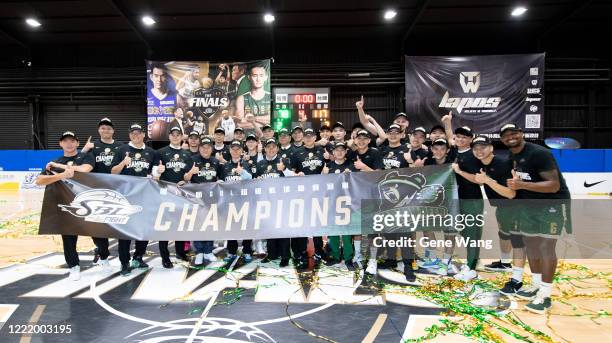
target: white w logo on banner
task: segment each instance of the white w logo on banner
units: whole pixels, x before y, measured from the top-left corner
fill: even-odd
[[[476,93],[480,85],[480,72],[460,72],[460,83],[464,93]]]

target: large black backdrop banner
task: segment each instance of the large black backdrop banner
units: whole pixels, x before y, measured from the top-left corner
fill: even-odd
[[[543,90],[545,53],[535,54],[476,56],[453,57],[431,56],[405,56],[406,111],[411,117],[412,124],[428,128],[440,123],[440,118],[452,110],[454,127],[469,126],[474,132],[487,135],[492,138],[499,138],[498,129],[506,123],[514,123],[524,128],[527,138],[536,139],[542,138],[544,109],[544,94]]]
[[[43,203],[39,234],[74,234],[87,236],[125,238],[141,240],[186,240],[256,239],[349,234],[362,234],[362,203],[374,204],[371,214],[410,207],[441,213],[451,212],[452,200],[457,198],[455,177],[449,165],[372,172],[317,175],[271,179],[260,179],[229,183],[187,184],[183,186],[147,178],[91,173],[75,173],[74,178],[57,182],[46,187]]]

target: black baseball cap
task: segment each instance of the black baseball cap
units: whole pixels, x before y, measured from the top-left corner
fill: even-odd
[[[200,133],[196,131],[191,131],[189,134],[189,136],[198,136],[199,138]]]
[[[474,133],[473,135],[472,129],[467,126],[462,126],[464,127],[458,127],[454,132],[455,134],[459,134],[464,136],[473,137]]]
[[[112,120],[106,117],[104,118],[103,118],[99,121],[98,126],[99,127],[103,125],[105,125],[113,127],[113,125]]]
[[[300,126],[296,126],[292,129],[292,133],[296,131],[296,130],[300,130],[300,131],[304,132],[304,129]]]
[[[444,145],[444,146],[448,147],[448,143],[446,139],[443,139],[441,138],[436,140],[431,144],[434,145]]]
[[[364,130],[359,130],[357,133],[356,137],[363,136],[367,137],[365,138],[370,138],[370,135],[368,131]]]
[[[174,131],[179,131],[177,132],[182,133],[182,130],[179,128],[181,127],[175,126],[171,128],[169,132],[170,133],[172,133]]]
[[[503,135],[504,132],[508,130],[517,131],[522,131],[522,127],[521,129],[518,125],[512,123],[508,123],[508,124],[503,125],[500,130],[500,136]]]
[[[487,136],[481,135],[479,135],[472,140],[471,145],[473,147],[476,145],[492,145],[491,141],[490,140]]]
[[[304,135],[316,135],[313,129],[312,128],[308,128],[303,131],[304,133]]]
[[[266,146],[270,144],[274,144],[278,146],[278,145],[275,139],[268,139],[267,141],[266,139],[264,146]]]
[[[213,140],[209,137],[205,137],[201,139],[201,145],[203,145],[207,144],[212,146],[214,144]]]
[[[331,131],[330,127],[327,125],[322,125],[320,128],[319,132],[324,131],[324,130]]]
[[[267,125],[263,125],[261,129],[262,131],[269,130],[267,129],[273,130],[273,129],[270,125],[266,124]]]
[[[132,124],[129,129],[129,132],[138,131],[142,131],[142,126],[138,124],[134,123],[136,124]]]
[[[69,137],[73,138],[78,141],[78,137],[73,133],[75,132],[69,131],[65,131],[60,137],[59,141],[61,141],[65,138]]]
[[[435,131],[438,130],[442,130],[444,132],[446,131],[444,127],[443,126],[438,124],[439,125],[435,125],[431,128],[429,132],[430,134]]]
[[[243,128],[239,127],[236,127],[234,130],[234,132],[240,131],[244,133],[244,132]]]
[[[332,126],[332,130],[333,130],[338,127],[339,127],[345,130],[345,128],[342,122],[337,122]]]
[[[257,136],[253,134],[249,134],[246,138],[245,141],[254,140],[254,141],[258,141],[258,140]]]
[[[334,145],[333,149],[342,148],[346,150],[347,148],[346,144],[343,142],[336,142]]]
[[[214,131],[214,133],[224,133],[225,135],[225,131],[224,128],[220,127],[217,127]]]
[[[422,132],[425,136],[427,132],[426,131],[424,127],[417,127],[411,131],[413,132],[411,133],[415,134],[417,132]]]
[[[397,119],[399,117],[405,117],[407,120],[408,118],[407,114],[403,112],[400,112],[396,114],[394,118],[395,119]]]
[[[241,147],[242,149],[242,142],[238,140],[234,140],[230,143],[230,147],[237,146]]]
[[[286,135],[290,136],[290,133],[288,129],[284,128],[279,131],[279,136],[284,135]]]
[[[399,125],[395,124],[391,124],[387,130],[387,132],[392,132],[390,131],[394,130],[398,132],[401,132],[401,127]]]

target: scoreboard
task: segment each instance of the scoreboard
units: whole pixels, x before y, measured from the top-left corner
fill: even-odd
[[[317,130],[323,125],[329,125],[330,112],[329,101],[330,88],[273,88],[273,94],[274,104],[272,121],[275,131],[285,128],[290,129],[301,124],[300,122],[304,123],[305,128],[310,127]]]

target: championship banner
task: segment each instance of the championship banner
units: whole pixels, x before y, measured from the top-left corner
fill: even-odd
[[[221,126],[226,130],[226,140],[232,140],[235,127],[242,127],[247,133],[254,131],[254,125],[263,125],[270,124],[271,108],[270,81],[270,59],[256,61],[223,63],[177,61],[147,61],[147,114],[148,136],[151,140],[162,141],[168,140],[169,130],[173,127],[180,127],[185,136],[194,131],[204,135],[212,134],[215,128]]]
[[[428,208],[438,213],[453,213],[452,199],[458,198],[455,177],[449,165],[371,172],[316,175],[270,179],[260,179],[229,183],[187,184],[183,186],[146,178],[92,173],[75,173],[74,178],[47,185],[44,196],[39,234],[71,234],[87,236],[143,240],[203,240],[258,239],[353,234],[362,234],[362,212],[367,211],[371,221],[373,215],[390,212],[395,206],[398,211],[407,207]],[[362,209],[362,204],[368,204],[369,209]]]
[[[426,56],[406,56],[405,61],[406,103],[406,112],[414,115],[414,125],[429,128],[440,123],[440,118],[451,110],[453,115],[453,127],[469,126],[474,132],[494,138],[499,138],[499,128],[506,123],[515,123],[524,129],[525,137],[531,139],[541,138],[543,133],[544,99],[543,89],[545,54],[505,55],[452,57]]]

